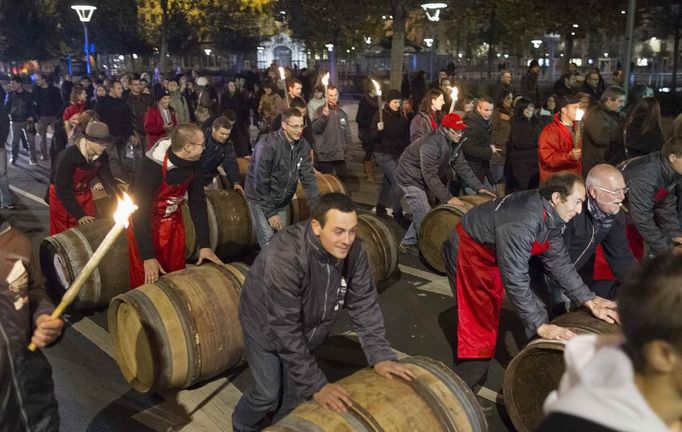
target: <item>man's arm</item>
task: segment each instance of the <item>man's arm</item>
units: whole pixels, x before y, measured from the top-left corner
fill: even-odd
[[[680,224],[680,220],[677,209],[677,196],[674,188],[662,201],[655,203],[654,208],[656,219],[661,229],[670,239],[682,236],[682,230]]]
[[[284,262],[275,255],[268,255],[265,268],[271,269],[263,277],[266,293],[265,299],[266,303],[268,327],[273,336],[277,351],[281,359],[299,391],[305,398],[310,397],[328,383],[327,379],[319,367],[315,358],[309,351],[301,323],[302,300],[301,295],[303,279],[297,276],[305,272],[301,269],[292,268],[295,264],[288,262]],[[310,287],[314,289],[319,287]]]
[[[459,151],[454,160],[452,166],[456,173],[463,181],[467,186],[476,191],[479,191],[484,188],[484,186],[472,170],[470,166],[464,157],[462,152]]]
[[[84,210],[75,198],[73,182],[73,171],[77,168],[77,164],[70,158],[73,154],[69,152],[64,154],[59,160],[56,168],[54,182],[57,195],[59,199],[63,204],[65,208],[71,216],[78,220],[87,215]]]
[[[316,208],[319,198],[319,192],[316,178],[313,171],[313,166],[311,158],[311,150],[306,140],[300,140],[302,160],[298,172],[298,176],[303,188],[306,200],[308,201],[310,208]]]
[[[551,129],[545,128],[541,133],[538,142],[539,161],[541,165],[555,169],[570,168],[574,166],[578,161],[571,159],[569,154],[562,149],[561,142],[562,140],[560,135]]]
[[[224,157],[222,161],[222,166],[224,170],[227,174],[233,186],[239,184],[239,168],[237,163],[237,159],[236,152],[234,146],[232,142],[228,140],[228,141],[225,145],[225,153]]]
[[[263,142],[256,145],[251,162],[256,164],[254,168],[254,191],[257,196],[256,200],[258,205],[262,208],[267,219],[277,214],[273,201],[270,196],[270,190],[272,165],[275,163],[274,158],[274,146],[269,143],[270,134],[263,137]],[[271,137],[274,139],[280,139],[276,137]]]
[[[208,220],[207,206],[203,183],[203,178],[201,168],[196,168],[194,173],[192,182],[189,187],[188,192],[188,205],[197,236],[200,248],[210,248],[210,242]]]
[[[147,157],[142,157],[140,164],[136,166],[135,175],[135,179],[132,193],[135,198],[139,209],[132,214],[133,228],[140,257],[142,261],[156,258],[156,254],[152,240],[152,235],[151,216],[155,201],[156,194],[162,181],[161,166]]]
[[[612,140],[612,132],[608,121],[603,117],[599,111],[595,108],[585,116],[584,123],[584,135],[589,138],[590,141],[594,146],[604,148],[608,146]]]
[[[490,142],[486,142],[487,138],[476,132],[469,132],[465,130],[465,132],[462,138],[462,151],[467,156],[483,159],[490,159],[492,155],[492,150],[490,146],[492,145],[492,139]]]
[[[423,178],[428,188],[437,198],[441,203],[445,203],[453,196],[442,182],[438,174],[439,167],[441,162],[439,148],[434,141],[432,135],[431,138],[419,148],[420,158],[420,165]]]
[[[314,134],[319,135],[323,133],[326,129],[329,117],[322,114],[323,105],[322,107],[318,109],[316,113],[312,122],[312,126]]]
[[[381,310],[378,303],[378,297],[376,289],[372,280],[367,255],[364,244],[361,239],[356,239],[355,244],[351,248],[359,248],[360,252],[352,265],[352,272],[349,276],[348,284],[347,303],[349,313],[353,327],[357,332],[364,352],[370,366],[386,360],[396,360],[397,357],[390,347],[385,335],[384,322]]]
[[[628,198],[628,204],[631,216],[639,233],[647,244],[654,255],[659,255],[669,252],[673,246],[672,241],[661,229],[656,223],[654,211],[654,202],[657,191],[655,185],[648,184],[639,179],[628,182],[629,191]]]
[[[637,263],[629,247],[627,237],[625,216],[622,210],[616,216],[613,224],[604,240],[601,243],[608,263],[615,276],[622,281],[624,277]]]

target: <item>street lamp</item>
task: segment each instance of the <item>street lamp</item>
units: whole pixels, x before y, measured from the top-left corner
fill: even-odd
[[[205,48],[203,51],[207,57],[207,67],[210,67],[210,58],[212,51],[213,50],[209,48]]]
[[[95,6],[87,5],[74,5],[70,7],[76,11],[81,22],[83,26],[84,32],[84,50],[86,62],[86,70],[87,74],[91,73],[90,61],[89,60],[90,55],[87,26],[86,23],[90,22],[91,19],[94,12],[97,8]]]
[[[440,11],[448,6],[446,3],[425,3],[421,5],[424,10],[427,17],[431,24],[432,39],[435,41],[434,23],[440,20]],[[428,46],[431,47],[430,75],[433,80],[434,74],[434,60],[435,42]]]

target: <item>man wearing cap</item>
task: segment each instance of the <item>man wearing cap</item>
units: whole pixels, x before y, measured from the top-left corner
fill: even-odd
[[[145,132],[147,135],[147,150],[149,150],[157,141],[170,135],[177,123],[175,112],[171,106],[170,108],[171,96],[167,90],[161,90],[158,95],[157,104],[149,107],[145,113],[144,124]]]
[[[546,126],[541,133],[538,142],[538,156],[540,181],[543,182],[556,173],[566,171],[582,176],[582,142],[576,142],[574,127],[576,112],[580,105],[580,97],[576,95],[559,97],[557,102],[559,110],[553,121]]]
[[[48,193],[50,220],[50,235],[54,235],[80,224],[87,224],[95,219],[96,210],[91,192],[90,183],[96,176],[107,193],[112,196],[118,193],[117,184],[109,168],[109,159],[105,148],[113,142],[107,125],[95,120],[89,122],[84,134],[75,140],[75,145],[68,147],[57,156],[54,170],[51,177]]]
[[[173,130],[171,137],[158,140],[136,167],[132,191],[139,209],[131,216],[131,223],[127,231],[130,266],[130,288],[135,288],[145,283],[155,283],[161,274],[185,269],[185,233],[181,207],[187,193],[188,205],[199,243],[199,256],[197,266],[206,259],[221,265],[220,260],[209,247],[209,235],[207,210],[200,159],[204,146],[204,135],[200,128],[194,124],[183,123]]]
[[[434,195],[439,202],[458,205],[462,205],[461,201],[452,195],[440,179],[439,172],[440,167],[446,163],[451,166],[466,185],[482,193],[494,194],[486,189],[479,179],[475,175],[464,158],[460,148],[463,131],[466,127],[459,114],[451,113],[444,117],[439,128],[430,134],[420,139],[414,141],[405,149],[400,157],[396,172],[396,180],[403,192],[412,212],[412,221],[400,244],[400,248],[403,253],[418,255],[417,238],[421,222],[431,208],[427,195],[427,191]]]

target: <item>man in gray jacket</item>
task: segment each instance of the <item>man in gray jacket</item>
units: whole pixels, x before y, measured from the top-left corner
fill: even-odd
[[[396,172],[396,181],[405,194],[405,198],[412,213],[412,221],[400,244],[401,252],[417,256],[419,253],[417,247],[417,236],[422,220],[431,208],[427,195],[427,191],[433,194],[439,202],[457,205],[464,205],[459,199],[453,196],[440,179],[439,171],[444,164],[452,167],[465,184],[481,193],[488,193],[494,196],[493,192],[488,191],[471,170],[460,150],[462,144],[461,137],[466,126],[458,114],[452,113],[446,115],[443,119],[441,125],[437,130],[426,136],[411,143],[403,152],[399,160]]]
[[[336,174],[345,166],[345,153],[350,149],[351,143],[351,136],[350,123],[347,115],[338,105],[339,93],[337,88],[330,84],[327,89],[327,105],[320,106],[314,115],[312,126],[315,137],[314,150],[315,164],[318,170],[323,173]]]
[[[315,206],[319,195],[310,157],[310,146],[303,136],[304,119],[298,108],[288,108],[282,115],[281,129],[263,136],[255,146],[245,183],[245,190],[254,229],[261,249],[267,245],[275,232],[283,229],[288,221],[288,208],[300,180],[311,208]]]
[[[384,325],[376,290],[372,280],[366,251],[362,240],[356,238],[358,222],[355,206],[348,196],[338,193],[330,193],[321,197],[311,219],[289,227],[273,239],[269,247],[259,254],[249,272],[241,292],[239,318],[243,329],[246,355],[254,382],[245,392],[232,414],[233,431],[255,431],[267,427],[266,416],[274,411],[273,422],[278,421],[296,407],[301,400],[312,397],[323,408],[344,414],[352,404],[349,394],[340,385],[329,383],[311,353],[325,341],[342,309],[347,309],[368,361],[377,373],[389,379],[393,376],[409,380],[414,377],[410,370],[395,361],[396,357],[385,337]]]

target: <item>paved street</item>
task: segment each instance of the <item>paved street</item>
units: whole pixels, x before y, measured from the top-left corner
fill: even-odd
[[[52,365],[64,431],[161,431],[172,430],[195,431],[230,431],[230,414],[240,395],[251,379],[247,366],[233,370],[213,380],[186,391],[169,391],[154,395],[142,395],[131,389],[124,380],[113,358],[112,341],[107,331],[106,310],[99,310],[84,315],[75,313],[66,317],[68,325],[61,341],[45,351]],[[395,350],[408,355],[425,355],[452,366],[456,317],[451,293],[446,279],[433,273],[414,257],[400,255],[400,272],[380,288],[380,302],[384,315],[388,338]],[[3,212],[6,218],[31,236],[35,249],[47,234],[48,208],[43,199],[48,180],[49,164],[43,161],[39,167],[29,167],[27,155],[22,152],[19,165],[10,167],[10,181],[18,206],[16,210]],[[496,360],[490,372],[488,381],[479,393],[479,399],[484,406],[491,431],[511,431],[499,394],[502,384],[503,368],[518,350],[515,336],[521,333],[512,311],[504,309],[502,319],[502,330]],[[337,323],[332,336],[316,353],[330,380],[337,380],[367,365],[348,319],[344,317]],[[364,212],[369,210],[379,187],[361,183],[362,172],[360,163],[350,163],[349,177],[343,180]],[[390,220],[391,227],[401,236],[403,231]],[[360,149],[355,149],[354,156],[359,155]],[[244,257],[249,263],[254,257]]]

